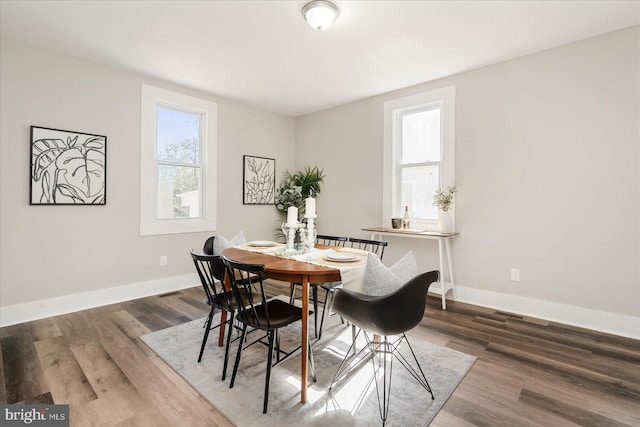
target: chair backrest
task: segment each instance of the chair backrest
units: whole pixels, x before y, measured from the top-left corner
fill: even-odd
[[[344,289],[338,289],[335,294],[332,309],[345,319],[368,332],[383,335],[394,335],[406,332],[419,324],[423,318],[426,305],[427,292],[431,284],[438,281],[439,272],[436,270],[422,273],[407,282],[396,291],[384,296],[371,296]]]
[[[230,295],[223,290],[222,284],[217,285],[215,281],[216,276],[221,270],[224,275],[224,266],[219,256],[203,254],[198,254],[191,251],[191,255],[209,304],[214,305],[222,309],[228,309],[232,303]]]
[[[213,251],[215,236],[210,236],[205,242],[203,246],[203,253],[209,255],[213,255],[214,253],[214,249]]]
[[[371,240],[356,238],[349,238],[348,240],[351,248],[354,248],[367,251],[375,254],[382,260],[385,248],[389,244],[385,241],[379,241]]]
[[[214,277],[221,282],[225,281],[224,280],[224,271],[225,267],[220,256],[215,256],[212,267],[213,278]],[[203,251],[202,251],[204,255],[209,255],[213,256],[214,250],[213,251],[215,236],[210,236],[205,242],[203,246]]]
[[[342,247],[344,247],[346,242],[348,241],[348,237],[342,237],[326,235],[316,235],[316,243],[321,244]]]
[[[269,306],[267,303],[267,296],[264,287],[264,278],[265,266],[261,264],[247,264],[234,261],[222,256],[223,262],[226,268],[226,273],[230,279],[234,297],[237,303],[238,311],[238,320],[248,324],[254,328],[265,329],[271,329],[269,310]]]

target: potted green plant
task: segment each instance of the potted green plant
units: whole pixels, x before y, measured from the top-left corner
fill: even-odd
[[[316,197],[321,191],[321,185],[325,176],[323,170],[316,166],[310,167],[308,166],[301,170],[291,173],[287,170],[284,171],[283,178],[275,192],[275,205],[277,210],[281,212],[281,214],[285,219],[289,207],[294,206],[298,209],[298,214],[299,218],[304,217],[305,203],[305,199],[309,197]]]
[[[438,222],[440,231],[443,233],[448,233],[452,232],[453,224],[452,218],[448,211],[450,210],[454,200],[454,194],[457,190],[455,186],[451,187],[448,187],[446,191],[441,188],[436,189],[433,200],[433,205],[439,208],[441,212],[440,211]]]

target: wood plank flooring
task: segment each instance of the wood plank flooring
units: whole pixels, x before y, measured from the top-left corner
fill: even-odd
[[[432,423],[433,426],[640,426],[640,341],[449,301],[447,311],[439,310],[439,299],[430,297],[424,319],[411,335],[476,356],[478,360]],[[195,391],[138,338],[150,332],[204,317],[208,312],[201,288],[192,288],[183,291],[126,302],[0,329],[0,403],[70,403],[71,426],[111,425],[118,426],[228,426],[234,425]]]

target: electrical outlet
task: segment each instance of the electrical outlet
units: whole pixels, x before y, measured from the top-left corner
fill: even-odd
[[[511,281],[519,282],[520,280],[520,270],[515,268],[512,268],[510,277]]]
[[[160,255],[160,266],[166,266],[168,261],[167,262],[167,257],[166,255],[162,255],[161,257]]]

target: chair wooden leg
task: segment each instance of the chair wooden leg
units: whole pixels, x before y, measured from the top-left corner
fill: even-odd
[[[215,310],[216,309],[212,306],[208,317],[206,323],[206,327],[198,359],[198,362],[202,362],[201,361],[206,344],[211,327],[211,325],[213,318]]]

